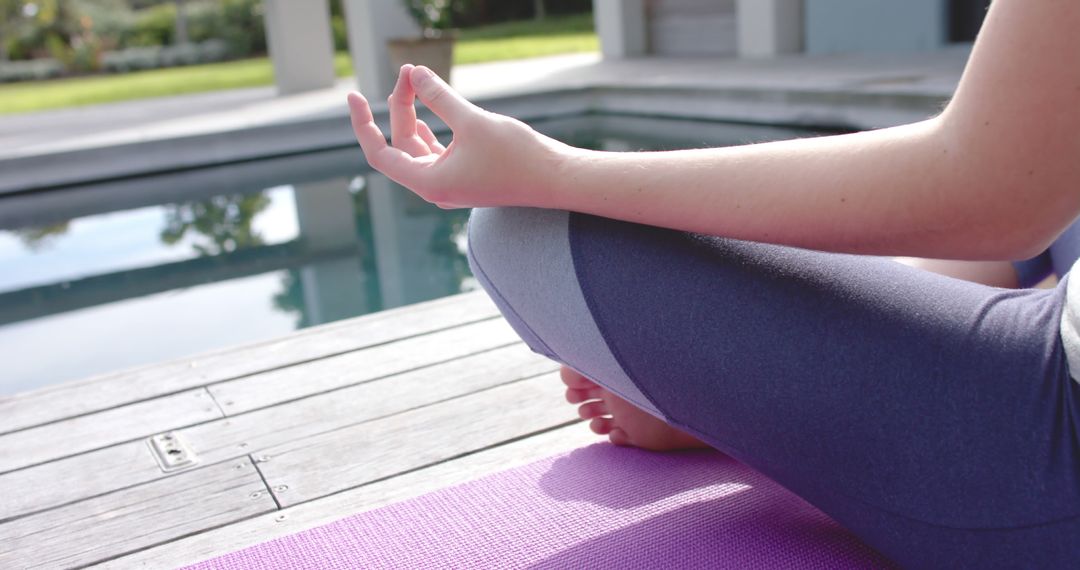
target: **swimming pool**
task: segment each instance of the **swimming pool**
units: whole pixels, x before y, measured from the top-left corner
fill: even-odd
[[[357,147],[0,197],[0,394],[10,394],[69,380],[279,336],[293,330],[476,289],[464,255],[467,210],[441,210],[366,168]],[[716,146],[811,135],[809,131],[613,116],[583,116],[536,123],[538,129],[578,146],[624,151]]]

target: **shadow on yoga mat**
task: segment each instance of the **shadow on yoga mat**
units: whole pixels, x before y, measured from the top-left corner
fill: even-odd
[[[659,454],[602,443],[489,476],[238,551],[191,567],[201,569],[477,568],[645,568],[819,569],[894,568],[890,563],[822,513],[753,470],[714,451]]]

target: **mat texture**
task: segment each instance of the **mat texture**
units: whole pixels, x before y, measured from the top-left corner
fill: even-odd
[[[893,568],[890,563],[822,513],[753,470],[714,452],[651,453],[604,444],[588,447],[254,546],[192,566],[197,569],[496,568],[607,568],[818,569]]]

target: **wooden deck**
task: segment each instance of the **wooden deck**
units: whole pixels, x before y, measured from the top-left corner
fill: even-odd
[[[555,364],[528,351],[483,293],[475,292],[310,329],[282,339],[71,383],[0,400],[0,568],[76,567],[171,569],[597,441],[577,419],[572,407],[564,403]],[[198,458],[196,465],[166,474],[155,458],[149,437],[174,431]]]

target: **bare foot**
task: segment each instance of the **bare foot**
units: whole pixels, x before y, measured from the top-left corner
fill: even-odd
[[[677,429],[599,386],[571,368],[563,366],[560,371],[563,382],[567,385],[566,400],[572,404],[579,404],[579,415],[584,419],[590,419],[590,429],[600,435],[607,435],[613,444],[623,446],[632,446],[655,451],[666,451],[683,449],[708,448],[707,444]]]

